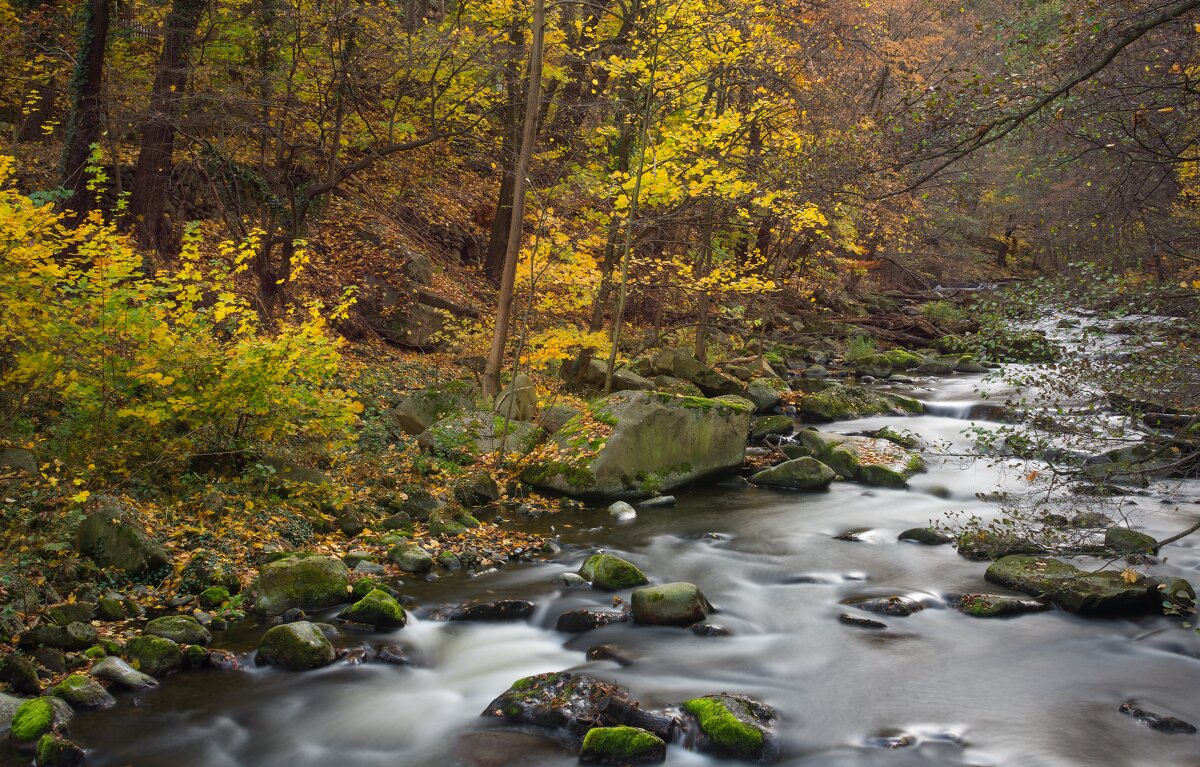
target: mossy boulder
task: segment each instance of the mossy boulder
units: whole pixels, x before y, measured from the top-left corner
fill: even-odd
[[[127,616],[124,601],[115,597],[101,597],[97,602],[97,616],[100,620],[112,622],[124,620]]]
[[[791,391],[786,382],[776,376],[765,376],[751,380],[747,387],[744,396],[755,405],[756,412],[763,413],[769,412],[780,403],[782,394]]]
[[[474,406],[478,393],[471,381],[459,380],[442,383],[433,387],[410,394],[398,403],[389,413],[393,422],[399,430],[411,435],[419,435],[439,420],[463,413]]]
[[[558,456],[533,464],[522,477],[531,484],[571,495],[618,499],[646,497],[710,477],[734,471],[741,466],[754,405],[744,399],[724,400],[676,396],[660,392],[618,392],[591,405],[588,411],[567,423],[551,440]]]
[[[635,622],[643,624],[673,626],[687,626],[705,619],[713,608],[695,583],[678,582],[640,588],[633,591],[631,597],[632,614]]]
[[[800,415],[803,420],[815,423],[824,423],[880,415],[910,415],[924,413],[924,406],[917,400],[899,395],[878,392],[859,386],[834,384],[807,395],[801,400]]]
[[[924,362],[924,358],[918,355],[904,349],[896,348],[884,352],[883,355],[894,370],[910,370],[916,368]]]
[[[756,473],[749,478],[750,483],[760,486],[796,490],[822,490],[828,488],[837,475],[830,467],[810,457],[800,457]]]
[[[971,560],[995,560],[1015,554],[1035,556],[1046,553],[1045,548],[1037,543],[1011,532],[998,530],[983,529],[963,532],[955,543],[959,554]]]
[[[335,557],[311,554],[294,554],[263,566],[255,583],[255,610],[259,617],[269,617],[283,614],[287,609],[296,608],[306,610],[327,608],[346,601],[349,584],[349,571],[344,562]]]
[[[754,418],[751,424],[750,439],[754,441],[762,440],[769,436],[782,436],[791,434],[794,429],[794,420],[788,415],[770,415]]]
[[[29,647],[43,646],[56,648],[70,652],[76,652],[85,650],[95,644],[97,640],[97,634],[95,628],[89,624],[78,622],[63,626],[43,624],[34,628],[22,635],[21,642],[22,646]]]
[[[535,424],[523,421],[511,420],[492,412],[475,412],[438,421],[420,434],[417,441],[423,449],[439,458],[463,465],[473,464],[478,458],[502,450],[506,453],[527,454],[544,439],[544,432]]]
[[[428,573],[432,568],[434,563],[432,555],[415,543],[408,542],[395,545],[388,552],[389,559],[396,564],[399,569],[405,572],[416,574]]]
[[[379,589],[373,589],[361,599],[338,614],[338,618],[346,621],[371,625],[380,628],[402,628],[406,623],[407,617],[404,609],[396,599],[389,594]]]
[[[626,765],[664,762],[666,753],[666,744],[661,738],[643,729],[626,726],[599,727],[589,730],[584,738],[579,757],[580,761],[586,763],[613,765]]]
[[[18,751],[31,752],[35,750],[40,739],[48,733],[66,733],[73,718],[73,711],[67,703],[58,697],[47,696],[30,699],[22,703],[15,711],[9,731],[9,744]]]
[[[0,659],[0,682],[6,682],[14,692],[23,695],[41,695],[42,685],[34,664],[26,657],[22,655],[8,655]]]
[[[1022,555],[1009,555],[990,565],[985,576],[988,581],[1034,596],[1043,596],[1066,611],[1088,614],[1135,614],[1161,612],[1164,601],[1194,600],[1194,592],[1188,583],[1180,579],[1165,580],[1134,573],[1109,570],[1094,572],[1082,570],[1056,559]]]
[[[36,744],[36,759],[35,763],[37,767],[80,767],[84,762],[86,754],[82,748],[61,735],[51,732],[42,736]]]
[[[206,610],[216,610],[230,600],[231,596],[229,589],[224,586],[218,585],[209,587],[198,596],[198,601],[201,607]]]
[[[86,602],[75,602],[56,605],[47,609],[47,615],[55,625],[64,626],[74,622],[88,623],[96,618],[96,606]]]
[[[87,515],[76,530],[76,548],[104,568],[113,568],[136,574],[157,570],[170,564],[171,557],[164,547],[150,536],[135,520],[135,514],[127,504],[110,497],[101,497],[95,509]]]
[[[184,655],[178,644],[170,639],[151,635],[144,635],[130,640],[126,644],[124,652],[129,661],[135,668],[153,676],[159,676],[182,670],[184,663]]]
[[[199,645],[207,645],[212,639],[211,633],[192,616],[177,615],[160,617],[152,620],[145,626],[144,633],[168,639],[180,644]]]
[[[611,591],[616,591],[644,585],[650,583],[643,572],[630,562],[610,554],[597,554],[589,557],[580,568],[579,575],[591,582],[595,588]]]
[[[773,731],[772,727],[777,715],[772,708],[749,697],[724,693],[695,698],[683,703],[681,708],[695,720],[699,736],[697,746],[700,750],[724,757],[753,762],[767,762],[774,751]]]
[[[876,378],[886,378],[892,374],[893,367],[888,357],[883,354],[870,354],[853,361],[856,376],[872,376]]]
[[[920,455],[885,439],[834,434],[806,430],[799,434],[801,443],[810,449],[815,457],[842,476],[867,485],[898,488],[907,487],[908,479],[914,475],[925,470],[925,464]]]
[[[261,639],[257,657],[261,662],[287,670],[306,670],[326,666],[334,662],[336,658],[336,652],[326,636],[316,624],[306,621],[298,621],[292,623],[276,626],[267,631]]]
[[[673,376],[663,375],[661,376],[655,376],[652,380],[657,391],[684,396],[704,397],[703,393],[698,387],[691,383]]]
[[[115,699],[103,686],[88,676],[81,674],[74,674],[67,677],[60,683],[50,690],[50,694],[62,699],[76,709],[103,709],[115,705]]]
[[[1126,528],[1118,527],[1110,527],[1105,534],[1105,547],[1119,554],[1153,554],[1157,552],[1159,545],[1157,540],[1146,534]]]

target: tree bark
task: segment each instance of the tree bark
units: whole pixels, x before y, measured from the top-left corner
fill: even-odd
[[[524,35],[519,23],[515,21],[508,37],[512,52],[505,73],[505,79],[509,102],[504,111],[502,155],[506,163],[499,190],[489,240],[488,249],[483,266],[485,274],[494,283],[499,284],[502,280],[502,275],[512,218],[515,181],[513,166],[521,144],[520,104],[517,100],[517,94],[520,88],[520,79],[517,61],[523,47]]]
[[[133,181],[130,210],[135,222],[136,239],[140,245],[161,252],[164,243],[163,218],[164,203],[173,166],[172,159],[176,130],[176,122],[182,109],[183,91],[187,81],[190,51],[201,16],[208,0],[175,0],[166,19],[163,44],[151,93],[149,112],[142,134],[141,147]]]
[[[526,178],[536,136],[541,92],[542,64],[545,18],[545,0],[534,0],[533,37],[530,57],[528,95],[526,104],[521,144],[514,174],[514,189],[511,219],[506,248],[493,340],[485,366],[483,378],[483,392],[486,397],[494,397],[500,392],[500,377],[505,351],[515,283],[515,273],[521,244],[526,192]]]
[[[83,20],[75,68],[70,83],[73,104],[67,128],[65,148],[60,172],[61,186],[72,194],[64,206],[72,215],[69,219],[78,220],[91,208],[93,201],[87,187],[88,179],[86,171],[92,147],[100,139],[103,104],[102,97],[105,52],[111,11],[110,0],[87,0],[83,10]]]

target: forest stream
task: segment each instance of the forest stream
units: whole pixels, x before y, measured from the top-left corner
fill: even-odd
[[[421,765],[569,765],[578,751],[553,733],[488,721],[480,713],[518,677],[574,669],[626,687],[647,707],[667,707],[696,695],[726,691],[750,695],[776,708],[780,758],[783,765],[1150,765],[1195,767],[1195,737],[1160,733],[1117,711],[1125,700],[1185,720],[1200,721],[1200,637],[1171,617],[1095,618],[1055,610],[1000,619],[974,619],[954,609],[956,594],[1008,592],[984,581],[985,563],[968,561],[949,546],[924,546],[896,539],[900,531],[942,520],[947,511],[992,516],[997,508],[976,497],[1021,482],[1026,463],[964,459],[974,443],[963,433],[975,405],[1002,395],[1001,385],[978,376],[956,375],[903,386],[929,405],[926,416],[870,418],[820,427],[848,434],[891,424],[940,447],[925,454],[929,468],[902,491],[838,482],[821,494],[719,486],[680,494],[675,508],[640,508],[635,520],[618,522],[601,507],[520,522],[561,542],[563,550],[540,561],[469,576],[461,571],[431,581],[408,577],[398,590],[411,601],[408,627],[388,634],[344,629],[334,644],[344,647],[387,641],[408,649],[413,666],[338,663],[306,674],[254,666],[252,655],[265,626],[245,622],[218,636],[213,644],[242,654],[247,672],[182,674],[147,692],[119,694],[117,707],[77,718],[73,732],[94,766],[269,767]],[[564,586],[559,579],[600,548],[636,562],[653,582],[690,581],[699,585],[717,610],[710,621],[729,630],[730,636],[699,636],[685,629],[619,623],[576,635],[555,632],[555,620],[565,609],[611,607],[612,594]],[[1120,498],[1122,515],[1153,536],[1164,537],[1189,526],[1200,512],[1197,502],[1167,506],[1154,488]],[[467,600],[528,599],[537,605],[531,620],[500,623],[430,621],[430,609]],[[926,608],[906,617],[879,616],[888,628],[874,631],[839,622],[846,599],[905,594]],[[1200,567],[1200,545],[1186,538],[1167,550],[1151,573],[1187,576]],[[717,765],[725,762],[680,748],[669,748],[667,765]],[[632,664],[585,660],[588,647],[611,644]],[[1173,488],[1184,500],[1200,500],[1200,484]],[[858,540],[835,539],[850,530]]]

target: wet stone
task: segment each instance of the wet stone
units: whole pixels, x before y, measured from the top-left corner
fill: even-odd
[[[901,596],[887,596],[874,598],[870,597],[845,600],[841,603],[865,611],[896,617],[906,617],[924,609],[924,605],[913,599]]]
[[[586,659],[589,661],[612,661],[623,667],[632,666],[634,661],[627,653],[616,645],[608,644],[601,644],[589,648],[586,652]]]
[[[888,627],[884,623],[867,618],[855,616],[843,613],[839,618],[839,622],[851,626],[870,629],[885,629]]]
[[[1145,710],[1132,701],[1128,701],[1121,704],[1118,710],[1122,713],[1131,717],[1136,721],[1159,732],[1170,734],[1193,734],[1197,732],[1197,728],[1190,723],[1175,717],[1161,715]]]
[[[481,621],[494,622],[526,620],[532,616],[535,607],[534,603],[524,600],[499,600],[492,602],[476,603],[442,608],[433,612],[430,616],[430,620],[447,621]]]
[[[577,609],[565,612],[560,615],[556,623],[556,630],[568,633],[581,633],[615,623],[628,621],[630,617],[627,613],[584,609]]]

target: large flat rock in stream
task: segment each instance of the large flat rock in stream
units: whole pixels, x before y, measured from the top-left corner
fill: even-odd
[[[754,407],[748,400],[737,397],[711,399],[658,392],[622,391],[600,400],[568,422],[552,437],[549,451],[526,471],[522,478],[536,486],[578,496],[618,499],[647,497],[709,477],[734,471],[741,467]]]
[[[799,433],[798,440],[812,452],[814,457],[844,477],[868,485],[899,488],[906,487],[909,479],[914,475],[925,470],[925,463],[919,454],[886,439],[838,434],[807,430]]]
[[[1033,596],[1043,596],[1066,611],[1088,614],[1136,614],[1162,612],[1164,600],[1194,600],[1194,592],[1189,584],[1181,579],[1153,577],[1127,571],[1105,570],[1097,572],[1082,570],[1058,559],[1021,555],[1009,555],[995,562],[988,568],[985,578],[989,581]]]

